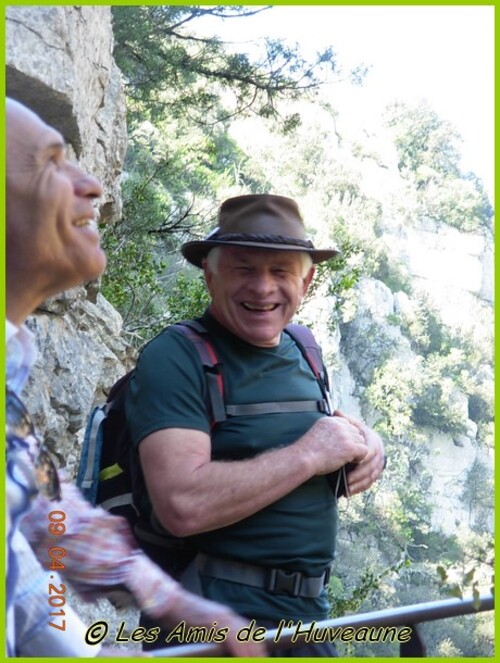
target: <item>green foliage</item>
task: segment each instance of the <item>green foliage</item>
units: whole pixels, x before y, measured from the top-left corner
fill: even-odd
[[[412,418],[415,425],[432,427],[445,432],[455,434],[464,433],[466,424],[466,414],[459,399],[455,398],[456,390],[454,382],[449,378],[444,377],[435,366],[426,366],[420,378],[419,390],[414,395]]]
[[[424,186],[441,175],[458,176],[459,170],[460,153],[459,148],[460,137],[448,122],[442,120],[426,101],[424,100],[413,106],[401,102],[397,102],[388,107],[386,120],[387,126],[393,129],[394,141],[398,155],[398,168],[403,173],[411,173],[416,180],[417,187]]]
[[[124,332],[130,334],[133,338],[139,332],[140,344],[142,337],[142,332],[150,327],[151,318],[155,318],[157,314],[156,298],[161,295],[162,288],[157,276],[166,268],[166,261],[155,251],[155,243],[149,235],[141,236],[138,242],[124,240],[122,232],[116,232],[117,226],[108,226],[102,232],[103,244],[110,259],[108,269],[102,278],[101,289],[103,294],[122,314],[124,321]]]
[[[457,535],[447,536],[439,532],[429,529],[426,531],[419,529],[414,532],[414,540],[411,549],[411,556],[414,563],[429,563],[444,565],[453,565],[463,559],[463,547],[461,541]]]
[[[487,423],[491,421],[493,417],[493,405],[491,395],[476,393],[471,393],[469,396],[469,418],[476,423],[487,422]]]
[[[474,508],[476,516],[476,520],[472,528],[476,532],[480,534],[488,531],[491,525],[491,520],[493,512],[493,504],[494,488],[492,479],[484,462],[476,457],[472,465],[469,469],[463,485],[463,491],[461,496],[462,502],[471,509]]]
[[[380,253],[372,271],[372,276],[382,281],[393,292],[403,292],[409,295],[412,293],[412,289],[409,276],[407,269],[403,264],[392,259],[385,253]]]
[[[448,181],[430,182],[420,200],[420,213],[438,223],[443,223],[454,227],[463,232],[476,232],[482,228],[491,228],[491,222],[493,215],[493,210],[482,185],[477,179],[458,178]]]
[[[281,99],[301,97],[306,94],[314,94],[320,84],[320,72],[325,69],[335,70],[336,64],[333,49],[324,49],[311,64],[302,58],[297,47],[291,47],[279,40],[266,39],[265,52],[260,59],[252,61],[247,54],[230,52],[225,44],[215,37],[202,37],[195,31],[197,21],[208,15],[236,19],[258,13],[267,8],[253,9],[247,7],[229,6],[202,7],[187,6],[113,6],[116,60],[125,77],[128,95],[132,103],[132,120],[146,109],[150,120],[155,121],[166,114],[177,117],[188,113],[196,124],[210,125],[238,114],[251,112],[263,117],[279,117],[278,103]],[[284,121],[293,126],[296,122],[296,117],[284,117]],[[220,104],[224,94],[226,109]]]
[[[474,580],[475,568],[472,568],[465,572],[459,582],[449,582],[448,572],[446,570],[443,566],[437,566],[437,572],[439,576],[440,586],[447,595],[461,599],[464,599],[464,588],[471,588],[474,601],[475,604],[479,605],[480,592],[478,588],[478,581]]]
[[[461,564],[438,565],[436,569],[438,579],[437,584],[441,593],[449,596],[453,596],[461,599],[468,595],[474,599],[474,603],[478,605],[481,593],[485,593],[485,585],[493,595],[494,593],[494,541],[488,533],[480,535],[472,535],[465,542],[465,554]]]
[[[401,330],[410,340],[412,350],[416,353],[426,357],[433,353],[445,352],[451,346],[451,337],[442,323],[439,314],[431,305],[426,297],[412,298],[411,307],[401,314]]]
[[[168,322],[172,324],[179,320],[196,318],[202,315],[208,306],[210,301],[209,294],[204,281],[203,275],[199,274],[193,277],[178,271],[175,282],[167,298],[166,304],[166,308],[168,312]]]
[[[340,578],[336,576],[332,576],[328,590],[331,605],[330,614],[332,618],[358,612],[365,599],[371,595],[374,590],[379,589],[382,580],[389,575],[393,573],[397,573],[402,566],[407,564],[406,561],[389,568],[384,569],[378,572],[369,567],[365,568],[355,586],[351,588],[348,595]]]
[[[425,100],[413,106],[398,102],[389,107],[386,112],[386,125],[391,129],[398,157],[398,167],[402,175],[415,187],[418,206],[416,211],[419,217],[426,217],[440,224],[443,223],[455,227],[463,232],[476,232],[482,229],[491,229],[493,210],[480,180],[471,173],[462,173],[459,167],[461,138],[449,123],[441,119]]]
[[[420,357],[405,366],[406,371],[402,372],[400,362],[396,359],[391,358],[374,370],[373,377],[364,394],[366,401],[380,413],[383,419],[384,432],[391,437],[397,437],[407,433],[416,426],[427,426],[451,433],[460,433],[464,431],[466,416],[456,384],[452,378],[446,375],[447,371],[452,365],[452,356],[440,357],[432,355],[426,360]]]
[[[356,572],[351,568],[346,575],[332,577],[328,588],[328,592],[331,606],[330,617],[334,618],[380,608],[378,601],[382,594],[382,588],[389,578],[397,577],[403,568],[408,567],[410,563],[408,559],[404,559],[383,569],[376,569],[368,565],[363,568],[360,573]],[[387,655],[395,648],[381,643],[372,644],[366,643],[342,643],[337,643],[340,656],[376,656]]]
[[[405,379],[401,379],[401,368],[398,360],[390,358],[382,366],[375,368],[373,378],[364,393],[364,397],[369,405],[379,412],[382,418],[384,435],[394,439],[406,434],[411,427],[412,405],[417,373],[419,368],[418,363],[407,365],[405,373]]]

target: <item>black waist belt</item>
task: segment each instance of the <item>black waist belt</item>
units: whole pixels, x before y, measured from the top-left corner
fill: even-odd
[[[315,577],[307,576],[300,572],[296,572],[279,569],[268,569],[232,560],[216,558],[199,553],[196,558],[195,563],[200,574],[220,579],[260,588],[275,594],[287,594],[294,597],[315,598],[319,597],[330,578],[330,567],[320,576]]]

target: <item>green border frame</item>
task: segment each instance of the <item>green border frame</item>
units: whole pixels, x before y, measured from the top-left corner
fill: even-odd
[[[496,9],[497,0],[474,2],[467,0],[442,0],[437,2],[432,0],[422,0],[418,2],[407,2],[367,0],[363,2],[331,2],[327,0],[308,3],[297,1],[283,2],[278,0],[267,4],[272,5],[295,6],[321,6],[328,5],[351,6],[492,6]],[[135,5],[139,4],[150,5],[160,4],[181,5],[191,4],[206,5],[254,5],[267,6],[264,2],[251,1],[247,2],[224,2],[204,1],[191,3],[174,0],[164,3],[152,1],[142,2],[131,0],[122,0],[118,2],[94,2],[84,1],[75,4],[82,5]],[[0,295],[0,300],[5,319],[5,186],[1,186],[0,207],[2,211],[2,226],[3,230],[0,242],[0,261],[2,265]],[[12,6],[23,5],[74,5],[74,2],[55,2],[47,1],[35,2],[14,0],[1,5],[0,43],[5,43],[5,13],[6,5]],[[0,169],[1,179],[5,183],[5,106],[3,102],[0,115],[2,159]],[[3,59],[0,76],[0,84],[5,100],[5,49],[2,55]],[[0,424],[4,431],[5,410],[4,406],[5,390],[1,389]],[[5,342],[4,338],[5,327],[2,323],[0,327],[2,331],[2,376],[5,376]],[[0,613],[4,614],[5,586],[2,582]],[[5,472],[0,472],[1,477],[0,481],[2,493],[5,496]],[[500,284],[500,278],[495,268],[495,290],[498,291]],[[495,385],[495,393],[497,403],[500,396],[500,388],[496,380]],[[495,36],[497,34],[498,12],[495,10],[494,23]],[[2,551],[0,557],[3,568],[5,564],[5,549],[2,544]],[[496,531],[499,531],[500,519],[497,511],[495,517]],[[495,306],[495,332],[498,328],[499,316]],[[495,455],[495,475],[500,465],[497,453]],[[495,621],[495,639],[497,643],[500,629]],[[2,640],[5,640],[4,629],[1,628],[2,652],[6,651]],[[488,658],[467,659],[476,662],[493,660]],[[46,661],[46,658],[30,658],[29,661]],[[495,157],[497,152],[497,134],[495,130]],[[493,205],[496,199],[496,181],[493,196]],[[224,661],[224,658],[211,658],[212,661]],[[2,436],[2,453],[6,442]],[[143,660],[138,657],[132,657],[127,660]],[[254,659],[240,659],[249,661]]]

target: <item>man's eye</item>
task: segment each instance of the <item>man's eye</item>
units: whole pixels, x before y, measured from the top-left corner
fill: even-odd
[[[67,162],[66,157],[66,153],[64,148],[59,149],[55,149],[50,151],[48,157],[49,163],[53,164],[60,170]]]
[[[62,159],[59,157],[55,155],[54,155],[49,158],[49,163],[55,167],[55,168],[60,169],[62,164]]]

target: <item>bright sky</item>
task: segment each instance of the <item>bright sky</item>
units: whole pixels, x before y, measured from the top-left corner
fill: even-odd
[[[410,101],[425,97],[440,117],[451,122],[463,138],[463,170],[473,170],[483,181],[491,197],[493,190],[494,141],[494,6],[282,6],[278,5],[258,16],[210,23],[210,30],[217,31],[225,39],[244,42],[267,37],[279,37],[293,43],[298,42],[304,55],[311,54],[325,46],[332,44],[344,69],[363,63],[372,66],[362,89],[343,90],[343,98],[353,122],[369,120],[369,116],[396,98]]]

